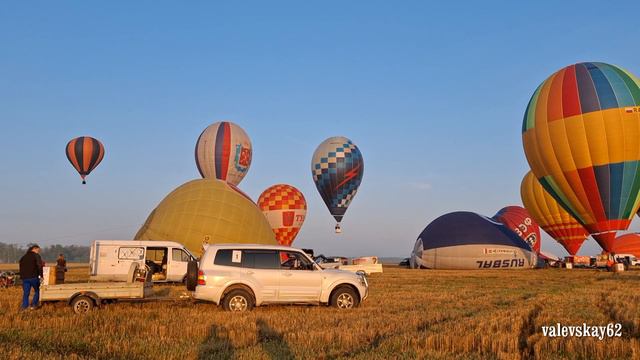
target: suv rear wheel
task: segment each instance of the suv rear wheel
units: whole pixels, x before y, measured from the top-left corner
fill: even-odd
[[[245,290],[241,289],[235,289],[226,294],[223,300],[222,304],[224,309],[228,311],[239,312],[243,312],[250,311],[254,306],[255,301],[250,293]]]
[[[341,309],[350,309],[359,306],[359,299],[355,291],[351,287],[347,286],[340,286],[333,292],[330,301],[331,306]]]

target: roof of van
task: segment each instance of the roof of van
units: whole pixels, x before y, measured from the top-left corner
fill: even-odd
[[[301,249],[289,247],[289,246],[274,245],[254,244],[245,244],[232,243],[228,244],[208,244],[207,250],[212,248],[225,249],[250,249],[281,250],[288,251],[286,250],[302,251]]]
[[[94,243],[99,244],[125,245],[135,245],[158,246],[165,246],[184,247],[182,244],[176,241],[166,241],[144,240],[95,240]]]

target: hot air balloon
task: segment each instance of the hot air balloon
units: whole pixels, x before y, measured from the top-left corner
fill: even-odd
[[[536,254],[526,242],[515,233],[502,224],[484,216],[469,212],[453,212],[439,217],[428,225],[419,236],[415,244],[410,261],[411,267],[416,268],[445,269],[525,269],[534,267],[536,263]]]
[[[91,173],[91,171],[97,167],[103,159],[105,152],[104,148],[101,142],[94,138],[87,136],[83,136],[70,140],[66,147],[66,156],[72,165],[80,175],[82,179],[82,184],[86,184],[85,177]]]
[[[518,206],[508,206],[499,210],[497,214],[493,216],[493,219],[503,224],[513,231],[530,245],[531,249],[538,253],[540,252],[541,242],[540,229],[537,223],[525,208]]]
[[[195,153],[195,158],[197,167],[200,173],[203,178],[223,180],[237,186],[242,180],[250,168],[252,157],[252,147],[251,142],[244,130],[234,123],[224,121],[222,122],[217,122],[207,127],[200,135],[196,144]]]
[[[331,214],[337,222],[335,229],[337,233],[341,232],[340,224],[346,211],[356,194],[362,180],[364,168],[363,156],[357,146],[350,140],[344,137],[331,137],[320,144],[313,154],[311,166],[313,179],[320,194]]]
[[[523,123],[523,143],[526,156],[533,172],[542,185],[558,202],[566,210],[587,229],[606,251],[610,251],[617,231],[627,229],[639,206],[640,170],[640,81],[630,73],[618,67],[602,63],[585,62],[566,67],[553,74],[538,87],[527,106]]]
[[[524,205],[534,219],[544,230],[567,250],[570,255],[576,255],[581,246],[588,236],[588,232],[578,221],[559,205],[557,201],[549,194],[545,190],[530,170],[525,176],[521,185],[521,197]]]
[[[631,234],[626,234],[619,237],[616,240],[613,251],[617,254],[631,254],[639,258],[640,258],[640,234],[636,233],[629,233]]]
[[[208,244],[235,243],[241,243],[277,245],[273,232],[267,221],[257,206],[248,196],[232,185],[216,179],[199,179],[190,181],[180,186],[167,195],[150,214],[135,236],[134,240],[145,240],[178,241],[198,256],[202,254],[204,246]]]
[[[306,200],[301,192],[296,188],[290,185],[283,184],[279,184],[270,187],[261,194],[258,201],[258,205],[267,219],[271,227],[275,234],[276,239],[282,246],[291,246],[304,222],[306,216],[307,208]]]

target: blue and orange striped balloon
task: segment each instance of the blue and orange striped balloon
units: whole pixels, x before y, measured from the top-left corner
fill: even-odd
[[[547,192],[587,229],[605,250],[610,251],[617,231],[627,229],[640,204],[640,81],[632,74],[618,67],[603,63],[586,62],[572,65],[559,70],[542,83],[534,93],[525,112],[523,124],[523,143],[526,156],[533,172]]]
[[[94,169],[99,165],[103,158],[105,153],[104,147],[101,142],[94,138],[87,136],[83,136],[70,140],[66,147],[66,155],[71,164],[79,173],[82,179],[82,184],[86,184],[85,177],[89,175],[93,169]]]
[[[224,121],[222,122],[217,122],[207,127],[201,134],[196,144],[195,153],[195,158],[197,167],[202,177],[206,178],[222,180],[237,186],[247,173],[251,164],[252,156],[252,147],[250,139],[243,129],[237,125],[231,122]]]

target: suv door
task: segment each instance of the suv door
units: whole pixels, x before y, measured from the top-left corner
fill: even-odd
[[[280,280],[280,263],[278,259],[278,252],[275,250],[242,250],[242,257],[241,262],[244,273],[254,281],[257,287],[253,290],[260,294],[263,302],[276,302],[278,299],[278,291]]]
[[[282,302],[319,302],[322,290],[322,271],[317,268],[308,258],[301,253],[296,251],[280,251],[280,264],[281,270],[280,287],[278,300]]]

